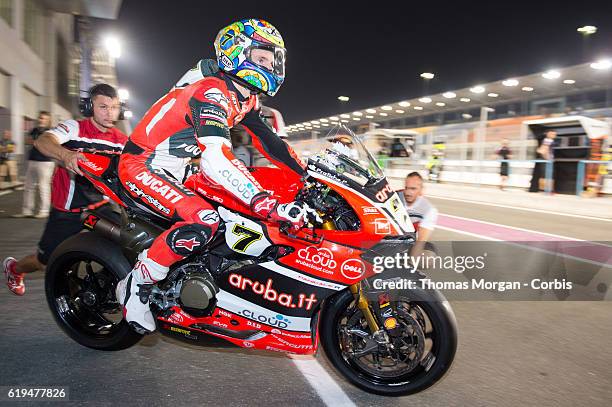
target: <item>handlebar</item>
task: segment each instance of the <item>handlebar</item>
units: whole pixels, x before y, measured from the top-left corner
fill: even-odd
[[[307,242],[307,243],[319,245],[323,240],[323,236],[317,235],[313,225],[311,238],[307,237],[302,237],[295,234],[288,232],[292,224],[289,222],[281,222],[280,224],[279,231],[283,234],[290,238]],[[306,229],[308,227],[303,227],[299,230]]]

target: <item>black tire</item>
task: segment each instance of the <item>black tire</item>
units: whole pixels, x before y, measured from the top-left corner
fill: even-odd
[[[428,241],[426,242],[425,243],[423,249],[425,251],[431,252],[433,256],[438,254],[438,250],[436,245],[433,243]]]
[[[48,305],[56,322],[65,333],[79,344],[94,349],[112,351],[126,349],[137,343],[143,337],[131,329],[122,317],[120,308],[110,309],[117,306],[114,292],[117,282],[128,274],[132,268],[118,245],[94,233],[89,232],[78,234],[64,241],[53,253],[48,263],[45,278],[45,288]],[[86,291],[95,293],[95,303],[89,307],[84,299]],[[78,274],[83,267],[87,270],[85,278],[79,278]],[[93,270],[93,265],[100,266],[97,272]],[[114,317],[114,321],[108,319],[107,315]],[[90,277],[91,270],[96,278]],[[86,284],[89,288],[83,289]],[[103,312],[107,310],[114,312]],[[110,325],[108,329],[103,328]]]
[[[348,290],[344,290],[327,301],[322,312],[320,324],[320,339],[327,358],[332,364],[345,378],[358,387],[368,392],[385,396],[403,396],[423,391],[437,382],[443,377],[450,367],[453,361],[457,346],[457,333],[455,316],[447,301],[409,301],[423,309],[435,328],[439,339],[431,351],[435,353],[435,361],[427,368],[419,365],[416,373],[394,378],[387,378],[376,377],[365,371],[355,367],[344,357],[341,349],[338,328],[341,319],[345,311],[354,301],[353,294]],[[411,291],[405,298],[418,298],[425,293],[415,293]]]

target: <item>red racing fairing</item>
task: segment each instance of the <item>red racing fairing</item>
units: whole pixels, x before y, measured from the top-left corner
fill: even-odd
[[[361,258],[364,253],[391,232],[390,226],[382,233],[375,227],[373,219],[387,219],[367,198],[340,186],[329,183],[330,188],[334,189],[353,207],[362,208],[358,214],[363,228],[355,231],[343,231],[318,229],[314,231],[320,240],[313,239],[312,230],[302,230],[294,237],[290,237],[280,229],[278,224],[271,222],[255,221],[261,226],[266,238],[274,245],[292,248],[289,253],[272,262],[240,268],[217,282],[221,289],[216,309],[210,317],[193,317],[179,309],[166,318],[160,317],[164,330],[193,339],[205,334],[222,338],[242,347],[302,354],[309,354],[317,351],[316,332],[316,317],[324,300],[329,296],[374,274],[372,264]],[[256,173],[263,187],[274,194],[281,202],[290,202],[304,185],[300,179],[278,168],[251,168],[252,173]],[[256,219],[256,215],[247,207],[238,203],[209,179],[197,173],[186,184],[200,195],[219,205],[238,212],[252,219]],[[226,303],[231,307],[236,307],[236,301],[246,308],[232,311],[222,306]]]
[[[325,224],[316,229],[302,229],[293,236],[276,223],[259,220],[256,214],[213,181],[201,173],[191,176],[184,185],[206,199],[219,213],[225,224],[225,246],[235,254],[257,257],[267,248],[273,247],[281,253],[272,261],[254,262],[224,273],[215,281],[219,288],[216,306],[210,315],[196,317],[177,305],[158,315],[161,330],[195,341],[205,334],[219,337],[242,347],[305,354],[314,353],[317,348],[317,316],[326,298],[373,275],[373,266],[363,255],[387,236],[406,234],[398,222],[399,200],[383,177],[367,187],[355,185],[352,178],[341,178],[321,169],[320,163],[311,160],[308,167],[309,181],[301,179],[292,172],[267,167],[243,168],[280,202],[289,202],[300,196],[306,200],[305,190],[325,188],[328,194],[334,194],[348,208],[352,208],[356,226],[349,230],[339,230]],[[88,161],[81,164],[86,176],[107,196],[121,203],[110,182],[112,177],[111,158],[94,154],[86,154]]]
[[[328,145],[308,158],[307,175],[302,178],[277,168],[250,168],[234,163],[246,180],[254,179],[281,203],[295,201],[311,209],[305,217],[306,227],[299,230],[262,219],[205,175],[192,176],[182,188],[199,201],[195,209],[215,218],[218,225],[210,242],[197,251],[184,240],[182,247],[192,253],[171,265],[168,276],[155,284],[139,286],[139,298],[146,298],[160,332],[205,345],[209,336],[223,339],[240,347],[309,355],[317,351],[319,341],[330,362],[343,377],[368,392],[397,396],[420,392],[442,378],[452,363],[457,346],[456,320],[444,296],[435,290],[411,289],[392,292],[364,279],[374,276],[376,259],[408,252],[415,241],[414,231],[406,209],[361,141],[341,126],[324,138]],[[133,268],[139,254],[151,247],[152,242],[176,225],[150,207],[142,205],[132,197],[118,177],[116,156],[87,155],[89,161],[79,164],[84,173],[105,195],[121,204],[121,221],[107,219],[93,207],[87,208],[82,215],[84,227],[91,231],[68,239],[54,253],[48,265],[45,284],[47,302],[59,326],[76,342],[93,349],[118,350],[132,346],[143,337],[119,317],[121,310],[116,297],[116,283]],[[404,278],[401,270],[393,268],[380,279]],[[418,279],[426,277],[416,270],[405,277]]]

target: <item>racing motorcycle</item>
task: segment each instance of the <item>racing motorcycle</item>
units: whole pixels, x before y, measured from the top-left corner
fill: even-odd
[[[202,174],[189,178],[185,185],[209,201],[216,209],[223,222],[204,252],[195,253],[172,267],[167,277],[142,295],[147,295],[160,332],[187,341],[204,344],[213,336],[241,347],[299,354],[315,354],[320,343],[329,361],[348,381],[369,392],[389,396],[400,396],[422,391],[441,379],[451,366],[457,347],[456,317],[440,292],[417,289],[390,290],[388,284],[381,289],[381,283],[424,278],[420,271],[391,268],[376,274],[376,258],[409,251],[416,237],[406,209],[361,141],[345,127],[336,127],[329,135],[319,140],[319,152],[307,158],[307,176],[302,177],[271,167],[243,167],[282,202],[303,201],[321,215],[299,231],[257,218],[251,211]],[[162,212],[154,197],[135,190],[129,181],[122,186],[116,172],[118,155],[84,153],[88,160],[79,164],[85,176],[119,207],[120,216],[113,218],[94,208],[84,210],[82,218],[85,232],[64,241],[53,254],[47,267],[45,286],[48,304],[57,323],[72,339],[84,346],[101,350],[120,350],[135,345],[142,337],[125,323],[115,295],[116,283],[130,272],[138,255],[169,225],[167,220],[132,197],[130,189]]]

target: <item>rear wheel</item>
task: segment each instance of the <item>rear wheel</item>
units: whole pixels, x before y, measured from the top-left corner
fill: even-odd
[[[457,344],[456,324],[454,315],[447,302],[433,301],[411,301],[408,296],[400,296],[393,302],[397,312],[398,325],[401,329],[401,335],[392,337],[382,330],[376,333],[371,332],[362,311],[357,307],[353,295],[347,290],[338,294],[327,303],[323,313],[320,325],[320,333],[321,343],[327,356],[336,369],[350,381],[362,389],[372,393],[388,396],[402,396],[422,391],[440,380],[450,367],[455,355]]]
[[[67,335],[80,344],[87,347],[100,350],[119,350],[127,348],[138,342],[143,336],[133,331],[123,319],[121,307],[116,300],[115,289],[118,281],[131,271],[131,266],[123,255],[119,246],[95,233],[82,233],[68,239],[57,248],[48,264],[45,280],[47,302],[57,323]]]

